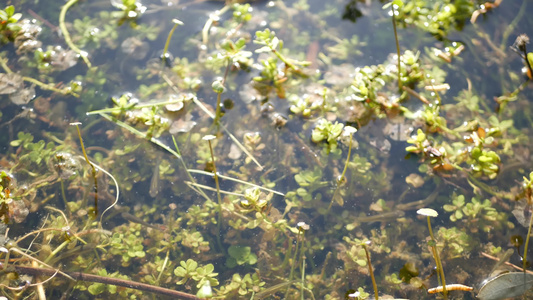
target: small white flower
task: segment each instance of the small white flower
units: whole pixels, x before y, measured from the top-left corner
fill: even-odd
[[[424,208],[417,210],[417,214],[425,216],[433,217],[437,217],[438,215],[437,211],[434,210],[430,208]]]
[[[208,141],[215,139],[216,139],[216,136],[212,135],[207,135],[205,136],[201,139]]]
[[[298,222],[297,225],[298,229],[304,231],[309,230],[310,226],[304,222]]]

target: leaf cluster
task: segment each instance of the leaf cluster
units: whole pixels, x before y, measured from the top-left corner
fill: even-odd
[[[22,13],[15,13],[15,7],[12,5],[10,5],[1,10],[0,11],[0,44],[4,44],[10,42],[14,42],[18,34],[21,30],[21,26],[18,23],[22,16]]]

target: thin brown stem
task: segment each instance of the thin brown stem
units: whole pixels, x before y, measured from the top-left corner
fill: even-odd
[[[93,216],[95,219],[98,214],[98,185],[96,175],[96,169],[94,165],[90,161],[87,155],[79,127],[82,124],[79,122],[71,123],[71,125],[77,126],[76,127],[80,143],[82,149],[83,155],[86,161],[91,167],[92,172],[92,176],[94,180],[94,196],[95,194],[94,203],[94,207]]]
[[[368,267],[372,282],[375,298],[377,300],[379,299],[378,292],[377,284],[375,278],[372,265],[371,263],[370,256],[367,246],[364,242],[362,245],[364,249],[366,256],[368,264]]]
[[[151,285],[133,281],[115,278],[112,278],[78,272],[63,272],[78,281],[96,282],[106,284],[124,287],[168,296],[173,297],[173,299],[201,299],[192,294]],[[51,276],[57,273],[55,269],[38,268],[22,266],[12,266],[16,272],[36,276]],[[63,275],[62,273],[58,273],[59,275]]]

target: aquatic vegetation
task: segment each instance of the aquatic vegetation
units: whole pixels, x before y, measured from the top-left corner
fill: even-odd
[[[524,177],[523,179],[524,179],[522,184],[523,188],[523,193],[528,203],[528,205],[531,205],[531,194],[533,183],[533,172],[529,173],[529,178]],[[524,271],[526,270],[527,262],[528,264],[527,257],[527,251],[529,243],[531,230],[533,226],[533,216],[532,216],[529,221],[528,234],[524,248],[523,267]]]
[[[318,143],[324,140],[332,147],[336,147],[335,146],[337,142],[337,138],[341,135],[344,125],[341,123],[337,123],[333,124],[325,119],[318,119],[316,126],[313,130],[311,138],[313,142]]]
[[[506,214],[502,212],[500,213],[494,208],[493,208],[490,200],[486,199],[482,201],[476,198],[477,197],[472,198],[470,202],[466,203],[464,195],[458,195],[452,201],[453,205],[444,205],[443,209],[449,212],[453,212],[449,219],[453,222],[460,221],[470,224],[476,223],[477,225],[468,229],[473,232],[481,231],[489,232],[496,228],[500,228],[503,226],[515,227],[511,224],[504,222],[507,218]]]
[[[260,290],[266,283],[262,281],[259,277],[257,273],[249,274],[242,276],[237,273],[233,275],[233,276],[229,284],[221,288],[221,294],[227,297],[236,297],[237,295],[244,296],[250,294],[254,294],[259,292]]]
[[[18,33],[21,29],[21,25],[16,23],[21,19],[22,15],[21,13],[15,13],[15,7],[12,5],[10,5],[1,10],[0,11],[0,43],[3,44],[14,41]]]
[[[136,21],[147,9],[141,2],[134,0],[117,0],[111,2],[115,8],[122,10],[120,12],[116,12],[115,15],[119,18],[118,25],[122,25],[124,22],[128,21],[132,27],[137,26]]]
[[[473,247],[473,242],[471,238],[467,233],[463,231],[458,229],[457,227],[453,227],[448,229],[441,227],[438,232],[439,240],[443,241],[442,242],[442,247],[445,249],[443,253],[451,259],[459,257],[465,255],[469,255],[469,251],[471,251]]]
[[[117,48],[116,41],[118,37],[118,33],[110,23],[111,19],[110,15],[102,13],[98,18],[91,18],[86,16],[82,19],[76,19],[73,23],[73,34],[75,33],[73,41],[82,48],[87,49],[100,49],[104,44],[108,47]]]
[[[531,226],[531,127],[531,55],[527,37],[531,23],[525,1],[497,3],[476,1],[385,1],[349,1],[291,0],[240,4],[209,1],[173,1],[163,4],[121,0],[109,4],[71,0],[62,5],[31,6],[24,1],[0,11],[0,93],[0,147],[5,149],[0,158],[0,252],[5,268],[0,286],[5,297],[24,298],[43,292],[49,297],[147,298],[165,294],[172,298],[291,299],[357,299],[382,298],[431,299],[438,297],[460,298],[463,292],[475,294],[468,282],[479,282],[490,276],[485,254],[498,255],[510,265],[524,259],[521,271],[528,270],[526,228]],[[515,288],[529,298],[529,284],[504,286],[505,277],[483,287],[477,295],[489,299],[502,289]],[[421,206],[446,211],[437,224],[428,221],[429,239],[415,213]],[[83,121],[76,131],[68,123]],[[509,239],[516,249],[507,254]]]
[[[367,246],[370,242],[363,242],[362,245],[363,249],[364,249],[367,260],[367,261],[369,272],[371,276],[372,282],[375,298],[376,300],[379,299],[378,292],[378,290],[374,274],[372,266],[369,252]]]
[[[283,48],[283,41],[278,38],[274,32],[268,28],[263,31],[256,31],[256,38],[253,43],[264,46],[254,51],[257,53],[270,52],[274,54],[278,59],[284,63],[289,70],[288,71],[294,72],[296,75],[300,74],[300,66],[306,66],[308,62],[302,62],[286,58],[281,52]]]
[[[121,263],[124,268],[130,265],[132,259],[145,257],[145,251],[143,246],[139,237],[141,225],[136,226],[138,227],[133,227],[126,235],[123,233],[116,233],[111,237],[110,241],[110,245],[112,250],[109,253],[112,255],[121,255]]]
[[[205,286],[218,286],[219,282],[217,279],[218,273],[214,272],[214,268],[213,264],[209,264],[202,266],[192,259],[188,259],[187,261],[180,261],[180,265],[174,269],[174,275],[181,279],[175,283],[178,285],[182,285],[186,284],[191,280],[197,283],[196,286],[198,289],[198,293],[206,293],[201,289]],[[201,294],[197,296],[202,297]]]
[[[448,32],[454,29],[461,28],[466,22],[474,11],[474,4],[470,1],[465,0],[455,1],[447,0],[434,4],[421,0],[415,1],[408,1],[403,5],[399,5],[398,10],[398,16],[395,18],[404,26],[413,25],[436,36],[438,38],[444,38],[448,36]]]
[[[323,181],[319,181],[322,179],[322,172],[320,168],[316,168],[313,170],[306,170],[299,173],[294,176],[295,181],[297,182],[300,187],[294,192],[290,192],[286,195],[289,199],[294,197],[297,195],[305,201],[318,200],[322,197],[320,193],[314,194],[315,191],[322,187],[326,186],[327,182]]]
[[[118,286],[102,283],[94,283],[86,287],[80,283],[78,288],[82,291],[86,289],[91,295],[96,296],[100,295],[104,293],[108,293],[112,295],[118,294],[122,297],[127,297],[128,293],[123,289],[119,290]],[[126,279],[130,279],[124,275],[120,275],[119,272],[109,273],[104,269],[100,269],[96,274],[103,277],[113,278]]]
[[[431,247],[433,256],[435,260],[437,267],[437,272],[438,272],[441,285],[443,288],[442,293],[446,299],[447,295],[445,276],[439,252],[433,232],[430,219],[432,217],[437,217],[438,213],[432,209],[423,208],[418,210],[417,214],[421,215],[426,216],[427,220],[428,227],[430,235],[430,239],[428,242],[428,246]]]
[[[398,85],[398,90],[401,91],[403,85],[401,77],[402,70],[401,65],[401,54],[397,30],[396,15],[396,10],[404,5],[403,1],[399,0],[395,0],[383,6],[384,9],[389,7],[390,5],[392,11],[391,15],[394,33],[396,49],[397,51],[397,63]]]
[[[335,197],[340,194],[338,194],[340,186],[344,184],[346,181],[346,177],[345,177],[348,167],[350,160],[351,153],[353,144],[353,134],[357,131],[354,127],[348,126],[347,125],[344,129],[344,136],[348,135],[349,136],[348,145],[348,152],[345,164],[342,173],[338,178],[336,183],[336,187],[334,192],[329,207],[328,205],[328,210],[330,209],[334,201],[338,202],[341,207],[344,203],[344,200],[340,197]]]
[[[257,261],[257,256],[251,252],[251,248],[246,246],[231,245],[228,249],[228,253],[229,257],[226,261],[226,267],[233,268],[239,265],[254,265]]]

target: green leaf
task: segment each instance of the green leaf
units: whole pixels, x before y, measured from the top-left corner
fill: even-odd
[[[237,266],[237,261],[232,257],[228,257],[230,258],[227,258],[226,262],[226,266],[229,268],[233,268]]]
[[[180,262],[181,265],[185,267],[186,267],[187,272],[190,273],[194,272],[198,267],[198,263],[195,261],[191,259],[189,259],[185,262]]]
[[[22,141],[23,140],[14,140],[10,142],[10,146],[15,147],[17,147],[21,145]]]
[[[176,276],[180,277],[184,277],[188,274],[187,273],[186,269],[180,266],[179,266],[175,268],[174,273]]]
[[[383,8],[381,9],[387,9],[394,3],[390,2],[388,3],[387,3],[381,7]]]
[[[13,15],[15,11],[15,9],[13,5],[9,5],[11,6],[7,6],[5,9],[6,14],[7,13],[8,18],[12,16],[13,16]]]
[[[244,38],[240,38],[240,39],[236,41],[235,46],[239,49],[245,48],[244,47],[246,44],[246,40]]]
[[[404,4],[402,0],[393,0],[392,3],[394,5],[399,6],[397,7],[402,7]]]
[[[204,267],[205,274],[209,275],[210,274],[214,271],[214,267],[213,264],[209,264]]]
[[[527,59],[530,65],[533,66],[533,52],[529,52],[527,55]]]
[[[272,50],[267,46],[263,46],[263,47],[256,50],[254,51],[257,53],[262,53],[269,52]]]
[[[451,212],[457,209],[457,207],[453,205],[444,205],[443,208],[445,211],[450,212]]]
[[[242,265],[247,263],[250,264],[254,264],[257,262],[257,258],[255,254],[251,253],[251,248],[247,246],[230,246],[228,250],[228,254],[233,258],[238,265]],[[229,258],[227,264],[229,265]]]
[[[22,15],[21,13],[18,13],[14,14],[11,18],[10,16],[8,24],[9,23],[15,23],[19,21],[21,19]]]
[[[257,261],[257,256],[253,253],[252,252],[249,256],[248,260],[248,264],[252,265],[256,263]]]
[[[100,294],[104,292],[106,288],[106,285],[101,283],[97,283],[90,285],[88,288],[89,293],[90,293],[95,296]]]

